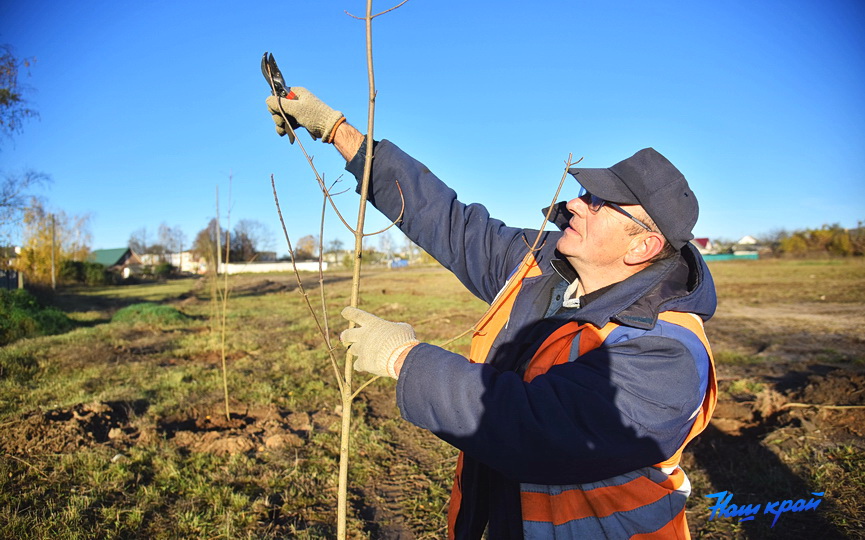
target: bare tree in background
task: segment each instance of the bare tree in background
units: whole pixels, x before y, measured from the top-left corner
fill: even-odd
[[[241,219],[234,227],[231,240],[231,256],[232,260],[246,262],[252,261],[260,252],[271,250],[274,244],[273,234],[265,225],[258,221],[249,219]]]
[[[8,137],[21,132],[24,119],[38,117],[38,113],[27,106],[24,91],[29,89],[18,83],[19,69],[29,67],[34,60],[26,58],[19,60],[14,54],[10,45],[0,45],[0,133]],[[33,198],[32,189],[50,182],[50,178],[47,174],[28,169],[19,173],[3,173],[0,183],[0,245],[12,245],[15,234],[22,224],[25,213],[29,207],[29,201]]]
[[[14,54],[12,47],[4,43],[0,48],[0,133],[10,137],[14,134],[21,132],[24,119],[38,117],[38,113],[29,107],[23,93],[30,89],[19,83],[19,72],[21,68],[27,69],[34,62],[33,58],[18,59]]]
[[[33,197],[31,190],[36,187],[50,183],[51,179],[47,174],[30,170],[17,174],[13,173],[4,175],[0,183],[0,245],[10,244],[15,231],[20,225]]]
[[[158,231],[158,241],[163,247],[165,251],[168,255],[179,254],[183,251],[186,241],[186,237],[179,225],[174,227],[169,226],[164,222],[160,224]]]
[[[149,247],[147,227],[141,227],[131,233],[128,242],[128,247],[134,252],[138,254],[146,254]]]

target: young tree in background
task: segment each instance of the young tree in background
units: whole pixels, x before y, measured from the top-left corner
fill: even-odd
[[[49,213],[39,200],[32,200],[24,215],[23,246],[15,264],[17,270],[24,273],[26,282],[48,286],[52,281],[52,251],[55,271],[63,261],[86,261],[89,254],[90,235],[89,228],[90,216],[67,216],[65,212]]]

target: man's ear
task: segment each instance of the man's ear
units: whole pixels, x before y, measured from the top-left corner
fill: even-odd
[[[646,232],[635,236],[631,241],[629,248],[624,257],[625,264],[632,265],[636,265],[645,264],[661,252],[664,245],[664,239],[660,234],[653,232]]]

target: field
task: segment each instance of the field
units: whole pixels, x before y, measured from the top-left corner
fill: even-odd
[[[76,329],[61,335],[24,340],[0,349],[0,538],[330,538],[334,536],[338,432],[341,412],[332,369],[291,275],[234,276],[227,311],[226,355],[231,416],[225,415],[220,339],[213,331],[217,311],[206,282],[193,278],[158,284],[67,291],[54,301],[77,322]],[[693,484],[687,516],[695,538],[864,538],[865,458],[865,260],[728,261],[711,264],[719,295],[718,313],[707,326],[718,366],[720,401],[712,426],[686,450],[683,464]],[[349,533],[352,538],[444,538],[445,512],[456,451],[400,419],[394,400],[394,382],[381,380],[366,388],[355,404]],[[368,271],[362,283],[362,307],[388,319],[412,322],[421,339],[438,344],[469,329],[485,308],[440,267]],[[761,512],[745,522],[731,514],[711,516],[712,494],[724,491],[736,495],[731,504],[752,505],[821,498],[818,508],[774,516]],[[330,272],[324,285],[333,336],[344,326],[337,313],[347,303],[350,275]],[[313,303],[320,302],[316,275],[303,276]],[[121,308],[143,302],[159,304],[131,313]],[[464,338],[451,347],[460,353],[468,350]]]

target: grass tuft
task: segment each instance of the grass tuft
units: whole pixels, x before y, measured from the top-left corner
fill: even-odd
[[[190,319],[187,315],[172,307],[149,302],[144,302],[131,305],[116,312],[112,318],[112,322],[132,324],[144,324],[158,326],[168,326],[185,323]]]

